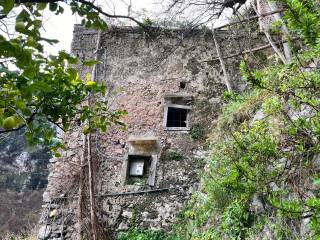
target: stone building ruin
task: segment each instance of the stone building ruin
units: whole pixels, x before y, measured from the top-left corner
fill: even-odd
[[[96,191],[99,208],[99,221],[108,232],[124,231],[132,227],[170,230],[182,208],[199,184],[198,170],[203,169],[204,163],[203,134],[208,133],[221,108],[223,93],[226,89],[220,64],[216,58],[217,54],[211,32],[207,30],[193,30],[187,33],[182,30],[164,30],[153,36],[148,36],[138,28],[124,27],[108,29],[104,34],[75,25],[72,52],[81,59],[93,59],[96,53],[99,61],[95,75],[96,81],[105,81],[109,90],[108,100],[111,109],[126,109],[128,114],[123,120],[127,125],[127,131],[114,125],[105,133],[96,133],[92,139],[91,155],[96,164]],[[49,182],[44,198],[45,204],[41,220],[40,239],[76,239],[77,225],[77,197],[79,185],[79,172],[80,160],[83,153],[81,126],[76,125],[64,137],[68,150],[59,158],[51,160]],[[235,58],[225,60],[234,88],[242,90],[244,86],[239,76],[239,61]],[[223,31],[217,31],[217,36],[224,54],[236,54],[238,49],[234,47],[241,39],[228,39],[228,35]],[[83,67],[79,65],[78,69],[83,77],[92,71],[90,67]],[[241,44],[253,44],[247,42]]]

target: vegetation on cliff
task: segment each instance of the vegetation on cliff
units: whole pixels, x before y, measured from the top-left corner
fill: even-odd
[[[284,14],[291,32],[298,33],[306,45],[296,53],[291,63],[286,65],[281,65],[270,62],[269,67],[258,70],[254,70],[254,62],[244,59],[241,65],[242,76],[251,84],[250,89],[242,95],[228,95],[230,100],[219,117],[216,130],[210,141],[212,151],[203,180],[201,191],[195,194],[183,214],[182,223],[178,225],[177,232],[181,239],[256,239],[263,235],[272,239],[299,239],[303,238],[314,239],[320,237],[320,204],[318,192],[320,123],[320,110],[319,106],[320,80],[319,60],[320,56],[320,24],[319,7],[316,1],[293,1],[289,0],[285,3],[291,8]]]

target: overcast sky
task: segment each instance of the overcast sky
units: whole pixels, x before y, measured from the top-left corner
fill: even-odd
[[[46,46],[46,51],[51,54],[55,54],[61,50],[65,50],[69,51],[71,44],[74,24],[80,23],[81,19],[78,17],[73,15],[70,9],[65,4],[65,10],[64,14],[57,16],[48,11],[45,13],[43,33],[45,37],[53,39],[58,39],[59,43],[53,46]],[[128,4],[131,0],[113,0],[114,4],[109,0],[105,0],[106,2],[105,4],[103,0],[100,0],[100,2],[109,13],[124,14],[126,15],[128,12]],[[142,12],[144,8],[146,11],[151,13],[156,9],[156,5],[154,4],[154,0],[132,0],[132,12]]]
[[[46,45],[45,49],[48,54],[57,54],[58,51],[63,50],[70,51],[71,41],[72,41],[73,29],[74,24],[80,23],[81,19],[73,14],[66,3],[65,6],[65,10],[64,14],[56,16],[48,10],[45,12],[44,17],[43,33],[45,37],[59,40],[59,43],[52,46]],[[103,6],[103,10],[109,13],[113,14],[117,14],[128,15],[128,8],[130,1],[132,6],[131,11],[131,16],[142,16],[146,17],[149,16],[153,19],[158,17],[161,12],[163,12],[164,8],[160,3],[167,1],[157,0],[96,0],[95,2],[101,6]],[[231,11],[226,10],[223,15],[230,15]],[[226,22],[220,18],[218,22],[220,23]],[[133,22],[125,22],[126,26],[127,25]],[[215,25],[218,25],[217,21]]]

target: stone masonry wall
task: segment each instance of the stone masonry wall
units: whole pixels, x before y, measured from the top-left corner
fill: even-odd
[[[190,197],[192,192],[199,184],[198,170],[203,167],[205,152],[203,139],[195,139],[191,137],[192,133],[200,135],[208,133],[213,122],[218,115],[222,104],[222,95],[226,88],[223,79],[222,70],[218,61],[210,61],[217,56],[211,32],[203,30],[194,30],[187,34],[181,30],[165,30],[150,37],[135,28],[113,28],[101,34],[98,57],[101,62],[97,68],[96,80],[107,83],[109,91],[108,98],[111,109],[127,109],[128,115],[123,119],[128,128],[124,130],[117,126],[111,127],[106,134],[98,132],[92,139],[92,155],[98,166],[98,172],[96,189],[101,210],[98,217],[105,227],[113,232],[124,230],[134,226],[141,228],[170,230],[179,212]],[[69,148],[62,157],[51,161],[49,182],[45,196],[45,204],[41,223],[43,224],[39,234],[39,239],[75,239],[76,221],[76,212],[75,208],[80,159],[82,151],[81,127],[76,127],[64,136]],[[72,52],[81,59],[94,59],[99,33],[75,25]],[[169,104],[183,105],[188,109],[187,128],[176,130],[168,129],[164,124]],[[150,157],[150,163],[145,161],[146,178],[129,177],[132,156]],[[229,74],[235,89],[242,90],[245,86],[239,77],[239,61],[234,58],[226,61]],[[217,34],[224,55],[238,53],[235,45],[239,46],[239,39],[228,39],[227,35],[222,31]],[[83,77],[92,69],[78,67]],[[243,42],[240,44],[253,44]]]

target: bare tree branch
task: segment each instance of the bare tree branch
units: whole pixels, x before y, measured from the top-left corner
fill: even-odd
[[[230,81],[230,79],[228,73],[226,69],[225,63],[221,53],[220,46],[216,38],[216,35],[214,30],[212,31],[213,37],[213,38],[217,54],[220,62],[221,68],[222,68],[224,77],[225,83],[229,92],[233,91],[232,90],[232,87]]]
[[[104,16],[111,18],[119,18],[126,19],[130,20],[134,22],[140,26],[144,28],[146,28],[144,24],[136,19],[132,17],[124,15],[120,15],[110,14],[104,11],[98,6],[94,5],[92,2],[84,0],[79,0],[75,1],[78,2],[88,6],[95,10]],[[17,4],[34,3],[49,3],[60,2],[64,2],[69,3],[64,0],[15,0],[16,5]],[[6,17],[5,15],[3,18]]]
[[[254,52],[263,50],[272,47],[269,42],[269,44],[264,45],[259,47],[255,47],[255,48],[242,51],[239,53],[234,54],[223,57],[223,59],[228,59],[240,56],[246,54]],[[218,61],[219,59],[219,57],[217,57],[212,59],[203,61],[201,62],[209,62]],[[288,40],[282,40],[280,41],[276,41],[275,44],[282,44],[284,42],[288,42]],[[295,37],[291,39],[293,41],[298,40],[301,38],[297,37]]]
[[[228,27],[241,23],[250,21],[258,19],[259,17],[263,17],[271,15],[285,11],[287,9],[278,9],[280,10],[273,11],[266,13],[254,16],[247,18],[241,19],[243,20],[233,22],[220,26],[214,29],[220,29]]]

